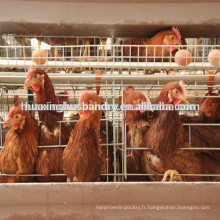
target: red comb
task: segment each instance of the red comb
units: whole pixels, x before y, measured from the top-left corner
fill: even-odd
[[[16,95],[14,97],[15,102],[18,102],[19,101],[19,97],[20,96]]]
[[[88,95],[88,91],[84,91],[81,95],[79,99],[79,104],[82,104],[86,96]]]
[[[32,66],[30,66],[28,70],[27,77],[28,80],[32,75],[33,70],[34,70]]]
[[[180,79],[179,84],[182,90],[184,95],[186,95],[186,90],[184,82],[181,80]]]
[[[8,117],[11,117],[9,118],[13,117],[15,109],[15,107],[12,107],[9,112]]]
[[[148,96],[143,92],[142,93],[145,97],[148,103],[149,101],[150,103],[150,100]]]
[[[66,89],[64,92],[67,96],[68,94],[67,90]]]
[[[209,104],[209,99],[211,98],[205,98],[203,101],[201,106],[200,109],[204,109],[208,106],[206,105]]]
[[[208,102],[210,98],[205,98],[202,104],[203,105],[204,105]]]
[[[181,39],[181,35],[179,29],[176,27],[172,27],[172,30],[175,34],[180,41]]]

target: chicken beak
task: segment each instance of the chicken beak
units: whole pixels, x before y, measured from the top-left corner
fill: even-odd
[[[199,109],[199,113],[200,115],[203,111],[204,113],[204,108],[202,106],[200,110]]]
[[[75,110],[74,114],[76,115],[81,113],[80,112],[79,110]]]
[[[178,49],[183,49],[184,47],[184,46],[181,41],[182,40],[180,40],[177,45],[178,47]]]
[[[26,89],[30,87],[31,87],[31,85],[30,80],[26,80],[24,85],[23,88]]]
[[[10,127],[10,120],[9,119],[3,124],[3,128]]]
[[[185,104],[189,104],[189,102],[186,96],[184,96],[181,100],[181,101],[187,103]]]

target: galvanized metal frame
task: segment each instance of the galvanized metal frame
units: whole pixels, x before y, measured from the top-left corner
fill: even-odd
[[[201,60],[198,62],[193,62],[187,66],[179,66],[173,62],[130,62],[133,57],[128,57],[123,56],[123,48],[125,45],[113,45],[114,40],[111,38],[111,44],[103,46],[106,48],[104,57],[99,55],[103,45],[70,45],[51,46],[52,49],[59,48],[63,51],[62,56],[58,57],[57,56],[51,57],[53,61],[49,61],[44,65],[38,66],[33,62],[31,57],[18,57],[17,49],[22,50],[24,55],[25,49],[34,50],[31,46],[10,45],[4,46],[0,46],[0,51],[6,51],[5,56],[1,52],[0,61],[0,68],[15,68],[19,70],[21,68],[21,72],[0,72],[0,86],[1,90],[0,95],[1,104],[0,105],[2,112],[7,113],[9,109],[13,104],[13,96],[18,95],[24,100],[29,96],[35,96],[32,94],[13,92],[19,90],[25,81],[27,69],[30,65],[45,69],[55,68],[60,72],[64,67],[64,72],[68,72],[67,69],[79,67],[82,71],[80,75],[76,73],[50,73],[48,74],[52,81],[56,91],[67,89],[70,93],[69,96],[72,102],[75,103],[81,92],[89,87],[91,91],[95,91],[97,84],[95,75],[93,75],[95,69],[102,69],[106,74],[101,75],[101,80],[99,85],[101,88],[101,96],[111,101],[112,104],[119,103],[120,97],[123,104],[123,89],[130,84],[138,90],[147,92],[149,98],[155,102],[155,98],[158,96],[159,92],[166,83],[171,81],[184,80],[187,86],[188,96],[192,102],[197,98],[204,98],[209,81],[209,75],[203,74],[210,69],[216,73],[212,87],[215,92],[220,91],[220,66],[211,66],[207,61],[207,51],[216,48],[220,49],[220,44],[212,45],[187,45],[187,50],[191,52],[196,51],[193,58]],[[131,156],[134,150],[152,150],[148,148],[134,148],[133,143],[129,149],[127,146],[126,139],[127,129],[124,120],[125,112],[112,112],[106,114],[107,118],[101,120],[106,121],[106,138],[107,144],[101,144],[108,149],[113,146],[113,154],[114,160],[113,169],[113,173],[108,172],[100,175],[107,176],[107,182],[111,176],[114,181],[126,181],[128,176],[150,176],[154,174],[132,174],[127,172],[127,157]],[[108,143],[108,120],[111,120],[113,124],[113,143]],[[73,48],[77,49],[78,56],[65,56],[64,50],[68,50],[72,51]],[[170,69],[178,70],[181,75],[164,75]],[[61,139],[59,139],[59,144],[51,146],[38,146],[39,148],[50,147],[65,147],[65,145],[61,145]],[[157,73],[153,75],[144,75],[146,70],[152,70]],[[201,150],[201,148],[196,148],[190,145],[190,148],[181,148],[184,150]],[[183,124],[189,126],[189,142],[191,143],[191,129],[192,124]],[[208,176],[203,174],[179,174],[183,176],[193,176],[195,175]],[[9,51],[15,48],[15,56],[9,56]],[[127,45],[125,46],[130,48],[135,47],[139,49],[144,46]],[[83,56],[83,52],[88,46],[88,56]],[[205,126],[209,125],[220,126],[220,124],[197,124]],[[200,95],[190,94],[194,91],[198,91]],[[58,121],[59,125],[61,129],[61,124],[67,121]],[[13,174],[2,174],[2,176],[13,176]],[[131,150],[131,154],[127,156],[127,150]],[[216,174],[210,174],[210,176],[220,176]],[[118,162],[121,166],[121,172],[118,166]],[[3,136],[3,131],[1,128],[1,137]],[[208,149],[211,150],[220,150],[215,148]],[[119,162],[119,153],[122,156]],[[79,59],[69,61],[66,59]],[[64,174],[51,174],[54,175],[66,175]],[[40,176],[38,173],[33,176]],[[4,122],[0,122],[1,127]],[[3,144],[1,139],[1,148]],[[92,46],[94,50],[92,54]],[[137,56],[138,60],[141,57]]]

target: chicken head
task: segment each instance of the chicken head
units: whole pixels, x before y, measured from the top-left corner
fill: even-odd
[[[33,92],[37,92],[42,88],[44,91],[44,76],[43,72],[39,71],[36,70],[38,69],[33,69],[33,67],[30,67],[28,71],[24,87],[24,89],[26,89],[30,87],[30,88]]]
[[[15,130],[19,130],[17,129],[23,130],[25,123],[25,117],[22,113],[22,110],[18,107],[12,107],[9,112],[8,117],[6,121],[3,126],[4,128],[8,126]]]
[[[220,98],[216,97],[217,98],[212,97],[214,98],[207,98],[204,100],[200,110],[200,113],[204,112],[207,117],[212,117],[212,115],[220,114],[218,112],[220,108]],[[217,96],[217,94],[213,93],[209,94],[212,96]]]
[[[182,102],[188,103],[186,92],[186,90],[184,82],[181,80],[178,82],[171,82],[165,85],[160,94],[158,101],[165,104],[172,104],[176,105],[181,103]]]
[[[150,102],[150,101],[147,95],[143,92],[141,92],[135,91],[133,87],[131,86],[127,87],[124,91],[124,104],[132,104],[134,109],[139,106],[144,102]],[[145,110],[141,110],[138,112],[143,113],[145,112]]]
[[[169,35],[165,35],[163,43],[165,44],[163,45],[182,45],[181,36],[179,29],[176,27],[172,27],[172,31]],[[178,48],[176,47],[172,46],[174,47],[169,47],[168,50],[170,51],[172,51]]]
[[[83,108],[83,103],[85,108],[80,110],[79,114],[85,118],[85,119],[89,119],[91,115],[95,115],[97,111],[95,109],[95,105],[101,105],[101,100],[97,94],[95,93],[89,93],[88,91],[84,91],[86,92],[83,92],[81,96],[80,95],[79,103]]]

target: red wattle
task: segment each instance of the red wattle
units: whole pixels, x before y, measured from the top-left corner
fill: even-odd
[[[12,127],[15,131],[16,130],[19,128],[19,125],[17,124],[13,124]]]
[[[87,119],[90,117],[90,111],[89,110],[85,110],[83,113],[84,118]]]
[[[170,51],[173,51],[177,48],[175,47],[168,47],[169,52]]]
[[[38,85],[32,85],[32,88],[34,92],[38,92],[40,90],[40,86]]]
[[[175,100],[173,101],[174,105],[180,104],[181,102],[181,100]]]
[[[210,112],[205,112],[205,114],[207,117],[211,117],[212,113]]]

